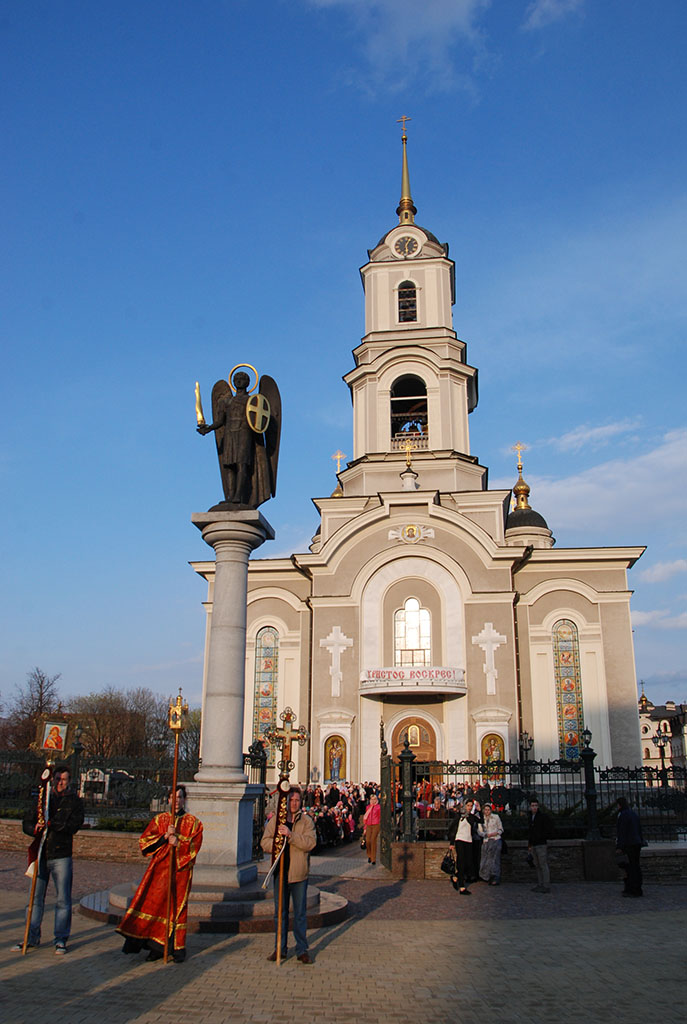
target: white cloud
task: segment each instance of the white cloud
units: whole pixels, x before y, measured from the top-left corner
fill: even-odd
[[[638,419],[626,420],[594,427],[586,424],[580,426],[559,437],[552,438],[547,442],[564,451],[575,451],[585,448],[597,448],[606,444],[617,435],[636,430],[639,424]]]
[[[632,622],[633,626],[642,626],[654,624],[668,616],[669,612],[667,610],[639,611],[633,609],[631,613]]]
[[[687,476],[687,427],[667,432],[656,447],[643,454],[606,461],[572,476],[555,480],[528,475],[527,479],[532,487],[532,506],[542,513],[554,532],[563,529],[588,529],[595,523],[616,523],[626,537],[636,531],[640,543],[642,528],[654,527],[658,509],[664,523],[672,516],[681,521],[684,513],[684,481]]]
[[[585,0],[533,0],[526,12],[523,28],[527,30],[534,30],[543,28],[550,24],[560,20],[568,15],[581,9]]]
[[[667,610],[656,610],[644,612],[633,610],[631,613],[633,626],[652,626],[656,628],[672,630],[675,629],[687,629],[687,612],[683,612],[672,617]]]
[[[433,88],[444,89],[460,83],[469,88],[467,73],[472,70],[472,63],[462,73],[456,73],[452,50],[459,41],[467,43],[476,61],[484,58],[483,35],[478,25],[479,17],[491,4],[491,0],[428,0],[419,8],[416,0],[307,0],[311,7],[344,9],[352,19],[356,30],[362,36],[372,78],[378,82],[385,78],[388,84],[392,71],[405,86],[410,75],[420,72]]]
[[[675,575],[683,572],[687,572],[687,559],[678,559],[671,562],[659,562],[639,573],[640,578],[647,582],[663,582]]]

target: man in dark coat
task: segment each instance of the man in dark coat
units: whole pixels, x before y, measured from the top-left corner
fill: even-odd
[[[628,861],[623,895],[630,897],[643,897],[642,885],[643,881],[640,863],[641,849],[644,844],[640,820],[637,814],[630,808],[626,798],[620,797],[617,801],[619,811],[616,830],[616,847],[624,853]]]
[[[72,907],[72,837],[82,826],[84,819],[83,801],[70,788],[70,773],[67,767],[58,767],[54,772],[49,797],[45,836],[38,863],[33,868],[38,871],[27,948],[40,945],[41,929],[46,891],[51,875],[55,886],[57,897],[54,922],[54,945],[56,954],[65,954],[71,929]],[[42,831],[38,823],[38,808],[35,804],[23,822],[23,832],[35,839]],[[19,941],[12,950],[21,951],[24,943]]]
[[[532,855],[537,875],[537,884],[532,891],[540,893],[550,893],[550,876],[548,864],[547,842],[552,833],[552,826],[550,818],[539,807],[538,798],[534,797],[530,800],[530,810],[528,818],[528,852]]]

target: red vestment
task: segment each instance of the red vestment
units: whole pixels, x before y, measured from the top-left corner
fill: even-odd
[[[167,895],[171,852],[173,856],[172,891],[169,935],[173,935],[173,948],[175,952],[185,949],[186,941],[188,897],[190,893],[194,861],[201,846],[203,829],[200,821],[189,813],[177,820],[176,829],[178,842],[176,847],[170,847],[166,839],[167,828],[174,822],[169,812],[163,812],[155,817],[146,828],[139,840],[142,853],[151,859],[129,907],[117,931],[126,937],[142,940],[153,940],[165,949]]]

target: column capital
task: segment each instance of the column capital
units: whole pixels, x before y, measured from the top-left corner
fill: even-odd
[[[193,514],[191,518],[192,523],[201,531],[204,541],[215,550],[219,544],[232,542],[248,546],[248,551],[254,550],[266,541],[274,539],[275,533],[268,521],[256,510],[243,510],[235,512],[215,511]]]

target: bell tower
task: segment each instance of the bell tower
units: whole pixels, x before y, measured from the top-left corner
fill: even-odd
[[[406,117],[402,133],[402,193],[396,212],[399,220],[368,253],[368,261],[360,270],[365,297],[365,335],[353,353],[356,365],[344,378],[351,390],[354,413],[354,461],[340,477],[345,495],[400,489],[399,474],[410,450],[419,488],[447,491],[480,490],[486,486],[486,473],[470,455],[468,415],[477,405],[477,370],[466,363],[466,344],[457,338],[452,321],[452,307],[455,301],[455,265],[448,255],[448,245],[440,243],[434,234],[414,222],[417,211],[411,195],[407,153]]]

